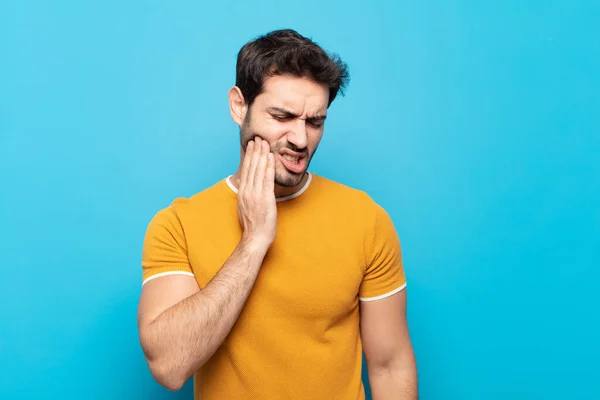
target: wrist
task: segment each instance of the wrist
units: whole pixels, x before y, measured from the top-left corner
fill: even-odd
[[[240,242],[240,246],[243,250],[248,252],[252,254],[258,254],[264,256],[268,250],[271,243],[263,239],[243,235]]]

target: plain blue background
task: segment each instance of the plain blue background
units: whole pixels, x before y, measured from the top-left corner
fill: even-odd
[[[2,1],[0,11],[0,399],[191,399],[191,384],[178,393],[170,393],[153,382],[138,346],[135,313],[141,280],[140,258],[143,234],[152,215],[176,197],[193,195],[235,170],[238,160],[238,131],[228,114],[227,91],[234,83],[235,55],[244,42],[275,28],[292,27],[347,60],[353,77],[346,96],[333,103],[322,143],[311,170],[369,193],[390,212],[401,238],[408,280],[409,322],[419,365],[420,394],[423,400],[512,399],[599,399],[600,290],[600,4],[596,1],[495,2],[487,1],[324,2],[312,0],[300,2],[177,2],[141,1],[67,2]]]

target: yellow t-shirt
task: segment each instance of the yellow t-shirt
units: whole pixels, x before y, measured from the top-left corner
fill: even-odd
[[[294,195],[277,199],[278,216],[276,237],[265,258],[246,303],[230,333],[214,355],[194,376],[195,400],[257,399],[264,400],[324,399],[354,400],[366,398],[361,378],[362,356],[359,323],[359,302],[381,299],[406,287],[400,245],[393,223],[386,211],[363,192],[311,173],[303,189]],[[237,212],[237,191],[227,178],[191,197],[177,199],[169,206],[159,211],[149,224],[143,248],[143,283],[161,275],[177,273],[194,276],[201,288],[205,287],[218,272],[239,242],[242,233]]]

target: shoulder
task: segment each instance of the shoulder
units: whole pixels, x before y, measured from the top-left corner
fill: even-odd
[[[346,211],[356,211],[363,215],[369,215],[373,216],[382,208],[365,190],[355,187],[318,175],[313,174],[316,185],[329,201],[342,208]]]
[[[196,215],[207,210],[214,210],[215,205],[223,204],[228,197],[228,193],[224,189],[225,184],[224,181],[218,181],[212,185],[188,197],[181,196],[175,198],[166,206],[160,209],[153,217],[153,219],[163,221],[167,220],[171,221],[184,219],[191,215]]]

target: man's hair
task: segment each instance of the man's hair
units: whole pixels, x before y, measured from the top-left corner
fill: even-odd
[[[312,40],[290,29],[272,31],[253,40],[244,45],[238,53],[236,69],[236,86],[240,88],[246,102],[250,106],[258,95],[262,92],[264,80],[270,76],[288,74],[299,77],[306,77],[329,88],[329,106],[339,93],[343,95],[349,81],[348,66],[335,54],[330,55]]]

